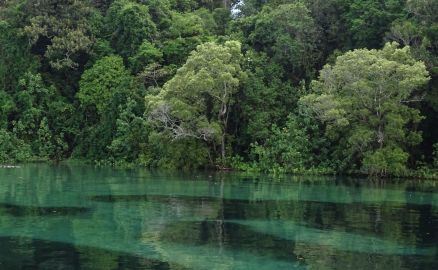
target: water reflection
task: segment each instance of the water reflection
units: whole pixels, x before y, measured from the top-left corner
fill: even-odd
[[[69,269],[350,269],[438,269],[438,189],[435,182],[372,182],[352,179],[300,178],[283,179],[280,183],[266,177],[237,174],[163,174],[142,170],[118,170],[81,167],[29,165],[18,169],[0,169],[0,268],[11,269],[52,269],[56,268]]]

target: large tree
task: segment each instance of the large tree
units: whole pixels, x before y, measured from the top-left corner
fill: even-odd
[[[389,43],[381,50],[374,50],[360,49],[348,52],[337,58],[335,65],[326,65],[321,72],[318,80],[313,82],[312,88],[313,92],[300,100],[310,107],[320,120],[326,123],[328,135],[339,140],[337,152],[341,152],[345,159],[350,161],[349,168],[354,168],[351,163],[354,163],[371,173],[381,174],[392,173],[399,173],[404,169],[408,156],[406,151],[408,146],[418,144],[421,140],[421,134],[415,131],[415,126],[422,118],[417,109],[411,108],[409,104],[420,99],[422,95],[414,95],[416,89],[428,82],[428,73],[423,62],[417,61],[412,57],[409,46],[399,49],[397,43]]]
[[[126,95],[129,90],[132,86],[133,80],[128,71],[125,67],[122,59],[120,56],[112,55],[103,58],[99,60],[89,69],[83,74],[80,83],[80,90],[77,95],[82,104],[86,106],[95,106],[100,116],[101,116],[107,112],[116,95]]]
[[[34,1],[25,1],[21,4],[17,5],[25,18],[24,33],[29,37],[33,52],[38,55],[43,55],[48,61],[51,67],[59,70],[66,69],[78,68],[80,64],[84,62],[84,55],[90,53],[94,40],[92,25],[88,19],[98,15],[91,5],[89,1],[59,0],[36,0]]]
[[[148,6],[128,0],[116,0],[111,5],[108,10],[106,18],[106,26],[109,33],[108,33],[111,37],[112,46],[116,49],[117,53],[125,57],[133,56],[137,50],[144,41],[152,41],[156,38],[157,32],[157,28],[150,15]]]
[[[385,33],[389,31],[391,24],[396,18],[400,18],[406,16],[405,11],[404,13],[405,0],[384,0],[380,1],[372,0],[338,0],[344,6],[345,12],[343,12],[341,17],[345,22],[349,31],[349,35],[351,40],[351,47],[358,48],[364,47],[369,48],[378,48],[383,45]]]
[[[257,50],[266,52],[270,56],[283,67],[293,81],[298,82],[304,78],[312,74],[314,64],[320,59],[320,53],[317,47],[320,31],[311,16],[310,11],[302,2],[280,5],[274,8],[267,6],[258,14],[254,18],[254,30],[249,33],[249,41]]]
[[[103,158],[103,154],[108,155],[108,148],[116,135],[117,123],[121,110],[127,102],[129,97],[142,101],[141,88],[136,85],[134,79],[124,65],[122,57],[114,55],[110,55],[99,60],[83,74],[80,83],[80,89],[77,96],[81,104],[83,115],[81,123],[83,125],[79,145],[76,150],[80,154],[92,158],[100,159]]]
[[[164,130],[175,140],[186,138],[200,139],[213,144],[219,143],[221,159],[226,157],[226,139],[231,105],[233,101],[233,97],[237,90],[242,73],[240,63],[242,57],[240,43],[236,41],[229,41],[222,45],[210,42],[198,46],[196,50],[189,57],[187,61],[172,79],[166,83],[158,95],[145,97],[149,114],[149,119],[156,125]]]

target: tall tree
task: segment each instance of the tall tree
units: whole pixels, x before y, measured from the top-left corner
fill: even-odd
[[[83,74],[80,83],[80,89],[77,96],[81,104],[81,111],[84,117],[81,121],[83,126],[80,138],[80,143],[77,149],[79,155],[83,155],[89,158],[102,159],[104,154],[108,155],[110,145],[116,133],[117,127],[117,119],[119,118],[120,110],[130,97],[137,101],[142,99],[141,88],[136,85],[134,79],[124,65],[122,57],[111,55],[98,60],[94,65]]]
[[[342,17],[346,22],[348,28],[351,41],[351,46],[354,48],[359,48],[363,47],[370,48],[378,48],[382,46],[384,42],[384,36],[389,31],[391,24],[396,18],[400,18],[406,15],[404,9],[406,0],[384,0],[380,1],[370,0],[339,0],[343,5],[346,11],[342,13]]]
[[[421,134],[415,131],[415,126],[422,118],[418,110],[408,106],[412,102],[417,101],[418,96],[413,95],[418,88],[429,81],[428,73],[423,62],[416,61],[411,55],[409,47],[399,49],[397,43],[389,43],[381,50],[374,50],[360,49],[348,52],[337,58],[335,65],[326,65],[321,72],[318,80],[313,82],[312,89],[314,93],[305,96],[300,100],[311,108],[318,118],[326,124],[327,136],[340,140],[337,151],[348,160],[350,169],[354,167],[354,163],[371,173],[379,174],[400,173],[404,170],[408,155],[407,146],[418,144],[421,140]]]
[[[96,11],[93,9],[88,1],[62,0],[37,0],[35,1],[26,1],[20,6],[27,19],[24,27],[24,31],[31,41],[32,46],[32,50],[35,54],[44,56],[53,68],[60,70],[65,68],[70,69],[78,67],[80,63],[84,64],[85,61],[81,59],[84,55],[89,53],[94,42],[94,37],[92,31],[91,24],[87,21]]]
[[[251,45],[255,47],[257,51],[264,51],[285,69],[292,80],[297,83],[304,77],[308,77],[312,74],[314,65],[319,59],[320,55],[317,46],[320,35],[320,31],[314,21],[310,14],[310,10],[301,2],[296,3],[281,5],[275,8],[267,6],[258,14],[254,17],[254,30],[249,33],[249,40]]]
[[[147,96],[146,100],[150,121],[160,128],[175,140],[186,138],[193,138],[212,143],[220,143],[220,158],[226,158],[226,139],[231,105],[243,74],[241,70],[240,63],[242,57],[240,43],[235,41],[229,41],[222,45],[211,43],[206,43],[198,46],[196,50],[189,57],[187,61],[172,79],[166,83],[158,95],[154,96]]]
[[[141,44],[145,41],[152,41],[156,38],[157,32],[157,28],[150,15],[148,6],[134,1],[126,0],[116,0],[111,5],[108,10],[106,18],[106,25],[111,38],[112,45],[116,50],[116,52],[124,57],[133,56]]]

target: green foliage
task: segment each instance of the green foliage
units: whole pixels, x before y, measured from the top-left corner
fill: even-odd
[[[167,29],[171,23],[171,10],[170,1],[166,0],[150,0],[146,1],[142,1],[148,6],[149,10],[149,12],[153,21],[157,27],[157,30],[161,31],[165,31],[165,29]]]
[[[31,1],[25,1],[20,7],[22,12],[26,14],[25,23],[23,27],[24,32],[30,40],[33,47],[34,52],[45,57],[53,68],[60,70],[65,69],[78,68],[83,54],[89,54],[94,41],[91,24],[87,23],[87,18],[92,17],[96,11],[90,5],[88,1],[53,1],[43,0],[36,5]]]
[[[433,146],[433,167],[436,169],[438,169],[438,143],[435,143]]]
[[[26,71],[36,68],[37,64],[36,60],[30,53],[29,45],[26,39],[19,35],[18,29],[13,27],[9,22],[0,19],[0,89],[5,91],[12,92],[14,91],[18,83],[19,77]]]
[[[348,9],[342,16],[346,23],[350,33],[353,44],[353,47],[358,48],[362,47],[377,48],[383,45],[383,39],[385,35],[389,30],[391,23],[397,18],[405,16],[403,9],[405,0],[387,0],[383,1],[365,0],[343,0],[343,5]]]
[[[192,53],[183,67],[178,70],[174,78],[167,82],[158,95],[145,97],[151,123],[164,130],[166,134],[175,140],[191,138],[204,141],[211,144],[220,144],[221,157],[225,158],[226,141],[225,141],[229,118],[230,108],[239,84],[239,80],[243,75],[240,67],[241,53],[240,43],[235,41],[229,41],[222,45],[211,43],[206,43],[197,47],[197,50]]]
[[[256,142],[251,145],[251,150],[250,155],[252,162],[237,161],[238,168],[245,171],[251,170],[267,172],[276,174],[281,173],[308,174],[333,174],[335,165],[329,160],[329,146],[324,138],[320,133],[318,124],[311,118],[307,117],[305,113],[299,109],[297,114],[292,114],[288,116],[285,124],[281,128],[274,124],[270,130],[270,133],[263,143]]]
[[[167,169],[198,169],[205,166],[210,162],[209,157],[210,155],[208,147],[203,143],[201,141],[189,139],[173,140],[168,136],[163,136],[161,132],[152,131],[148,138],[148,150],[140,155],[138,163],[150,167],[157,167]]]
[[[137,73],[144,69],[148,64],[152,64],[153,63],[158,62],[162,59],[163,55],[163,53],[151,43],[147,41],[144,41],[134,56],[129,58],[130,65],[133,72]]]
[[[250,42],[256,49],[264,51],[278,63],[282,65],[286,73],[290,74],[294,81],[299,81],[295,76],[310,76],[313,70],[313,66],[319,59],[320,53],[317,49],[317,45],[320,34],[320,32],[310,14],[309,9],[302,3],[298,2],[296,3],[281,5],[274,9],[270,7],[266,7],[258,14],[254,17],[254,30],[249,36]]]
[[[399,50],[396,43],[388,44],[381,50],[368,50],[364,49],[351,51],[337,58],[335,66],[328,65],[321,71],[319,80],[313,82],[312,88],[315,93],[302,97],[301,102],[312,108],[314,113],[326,126],[327,136],[341,142],[342,147],[333,152],[347,158],[346,167],[350,169],[355,169],[355,163],[362,167],[362,162],[365,158],[364,169],[371,173],[380,173],[385,174],[388,169],[387,163],[377,167],[377,162],[388,158],[389,165],[394,165],[394,172],[400,172],[402,163],[406,161],[405,155],[401,154],[403,147],[418,144],[421,140],[421,135],[409,126],[419,123],[422,118],[417,110],[405,105],[418,99],[412,94],[415,90],[428,82],[429,78],[424,63],[416,61],[411,55],[408,47]]]
[[[45,116],[41,121],[37,131],[36,137],[37,147],[36,152],[40,157],[44,158],[48,158],[53,155],[53,153],[55,150],[53,145],[52,144],[52,137],[48,124],[47,118]]]
[[[399,176],[403,175],[407,171],[406,167],[406,163],[408,159],[409,155],[402,149],[397,147],[387,146],[368,153],[365,153],[363,163],[363,168],[371,175],[382,176],[386,176],[389,174]]]
[[[15,108],[15,104],[13,98],[8,94],[4,91],[0,91],[0,128],[7,128],[8,124],[8,116],[12,113]]]
[[[90,60],[87,66],[88,69],[93,63],[102,58],[106,56],[112,55],[114,54],[114,50],[111,46],[109,41],[107,40],[97,38],[93,46],[93,51],[90,57]]]
[[[139,116],[138,110],[143,109],[143,106],[139,106],[135,100],[128,97],[126,105],[120,105],[119,109],[120,113],[116,123],[116,128],[115,135],[109,147],[110,154],[115,160],[127,163],[135,163],[140,156],[148,152],[148,144],[149,128],[147,123],[143,117]]]
[[[128,149],[123,149],[122,144],[127,144],[126,147],[134,147],[132,139],[126,133],[134,130],[127,130],[123,123],[125,121],[129,122],[134,121],[137,126],[137,117],[143,113],[144,106],[137,107],[141,98],[142,90],[125,67],[123,63],[123,59],[119,56],[111,55],[98,60],[92,67],[84,72],[80,82],[80,89],[77,96],[82,105],[83,119],[80,143],[76,149],[75,156],[85,156],[94,160],[104,160],[113,155],[118,158],[126,159],[126,161],[132,161],[132,156],[135,156],[138,150],[131,153],[127,153]]]
[[[299,126],[296,120],[293,116],[290,116],[286,124],[282,129],[274,125],[271,130],[271,133],[262,146],[256,143],[252,146],[251,154],[253,155],[259,169],[266,172],[279,171],[295,173],[303,172],[309,165],[311,148],[309,144],[309,138],[306,132],[306,130]]]
[[[32,156],[32,152],[30,146],[23,141],[19,139],[13,134],[4,129],[0,129],[0,163],[8,163],[21,162],[30,160]]]
[[[114,98],[118,95],[126,94],[128,90],[132,87],[133,80],[129,73],[124,66],[122,57],[111,55],[103,58],[97,61],[90,69],[86,70],[82,76],[80,83],[80,90],[78,93],[78,98],[84,106],[93,106],[96,108],[99,115],[103,115],[111,106]]]
[[[343,0],[305,0],[304,3],[306,3],[314,20],[321,32],[322,38],[317,42],[321,45],[318,46],[326,58],[330,54],[335,50],[341,50],[350,46],[348,31],[348,26],[343,17],[345,13],[348,9]]]
[[[172,9],[176,10],[180,12],[186,12],[191,11],[197,8],[198,7],[198,3],[194,0],[171,0],[169,1],[172,7]]]
[[[71,157],[93,161],[103,165],[164,167],[189,169],[212,166],[271,172],[341,173],[358,172],[376,175],[433,176],[437,150],[433,153],[432,146],[436,142],[438,119],[438,5],[436,0],[269,0],[99,0],[85,1],[63,0],[9,0],[0,2],[0,162],[13,162],[30,160],[60,160]],[[383,44],[394,41],[406,48],[400,49],[393,43]],[[314,80],[320,69],[319,80]]]
[[[212,17],[213,15],[214,21],[214,25],[212,22],[212,26],[214,26],[216,34],[221,35],[227,34],[226,33],[227,29],[229,25],[231,14],[230,10],[223,8],[216,8],[213,12]]]
[[[191,51],[195,50],[197,46],[203,42],[207,41],[208,29],[207,25],[209,20],[206,17],[202,18],[202,12],[183,13],[173,12],[172,15],[172,22],[166,34],[167,39],[163,43],[163,50],[165,62],[168,64],[175,64],[180,65],[184,63]]]
[[[20,89],[15,98],[16,108],[19,112],[13,122],[12,120],[13,132],[17,137],[30,145],[35,157],[41,159],[61,159],[68,147],[65,141],[64,132],[69,133],[65,127],[66,123],[58,122],[60,119],[57,114],[57,106],[64,107],[65,103],[57,97],[56,90],[52,87],[46,87],[39,74],[26,73],[19,83]],[[66,116],[68,119],[68,113]]]
[[[291,108],[295,107],[298,96],[296,89],[282,79],[283,72],[282,68],[278,64],[271,60],[264,54],[259,54],[251,51],[246,54],[246,59],[244,67],[248,76],[239,95],[241,114],[241,119],[238,124],[243,123],[241,139],[246,141],[263,143],[264,140],[269,137],[271,130],[271,125],[275,124],[280,126],[284,125]],[[255,111],[254,108],[263,108]],[[247,144],[245,141],[241,143]]]
[[[133,56],[137,51],[139,47],[145,40],[150,41],[154,40],[157,34],[157,29],[155,23],[153,22],[147,6],[130,0],[116,0],[111,5],[108,10],[106,18],[106,26],[112,37],[111,42],[117,53],[125,57]]]

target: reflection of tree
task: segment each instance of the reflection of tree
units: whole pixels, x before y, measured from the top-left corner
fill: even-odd
[[[25,263],[36,264],[38,258],[45,257],[45,266],[57,263],[61,265],[78,264],[84,269],[115,269],[119,267],[151,269],[158,267],[173,269],[199,268],[208,265],[216,269],[237,269],[252,266],[280,269],[298,265],[316,269],[408,269],[418,267],[429,270],[438,264],[435,259],[438,222],[436,183],[428,182],[379,183],[348,180],[300,179],[279,183],[237,174],[187,175],[162,174],[145,171],[119,171],[79,167],[54,167],[31,165],[16,171],[0,170],[0,237],[8,236],[13,240],[3,241],[0,250],[0,263],[5,254],[12,258],[22,258]],[[64,255],[55,255],[54,250],[62,250]]]

